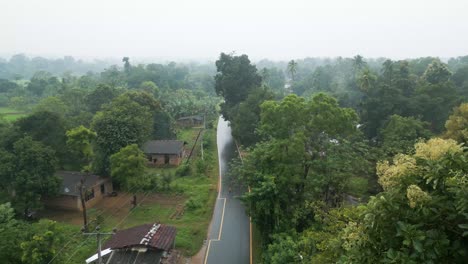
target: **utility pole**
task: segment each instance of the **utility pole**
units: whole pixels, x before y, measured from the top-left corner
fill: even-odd
[[[137,205],[137,197],[135,193],[133,196],[133,200],[131,201],[132,207],[133,210]]]
[[[87,215],[86,207],[85,194],[85,187],[84,183],[85,181],[83,177],[82,177],[80,181],[79,191],[80,193],[80,198],[82,207],[83,217],[83,223],[84,223],[83,227],[85,232],[89,231],[88,230]]]
[[[97,226],[95,230],[97,232],[91,233],[83,233],[83,235],[90,235],[94,236],[95,235],[97,239],[98,258],[98,260],[97,264],[102,264],[102,259],[101,250],[102,252],[101,245],[101,236],[104,235],[114,235],[116,231],[116,229],[114,229],[112,233],[101,233],[100,230],[100,226]]]
[[[203,140],[204,135],[202,135],[201,146],[201,157],[203,161],[204,159],[204,155]],[[206,109],[203,116],[203,130],[207,129],[206,128],[206,121],[205,123],[206,117]]]

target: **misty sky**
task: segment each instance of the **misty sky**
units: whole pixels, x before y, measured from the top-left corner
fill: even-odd
[[[343,56],[352,56],[359,54],[369,57],[384,57],[399,58],[426,56],[430,55],[444,57],[468,55],[468,0],[321,0],[288,0],[284,1],[266,0],[75,0],[0,0],[0,54],[26,53],[32,55],[55,56],[70,55],[80,57],[134,57],[214,59],[222,52],[246,53],[253,58],[287,59],[308,57]]]

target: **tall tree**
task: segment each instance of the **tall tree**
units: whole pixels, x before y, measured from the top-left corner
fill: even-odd
[[[138,147],[136,144],[132,144],[123,148],[118,152],[112,155],[110,159],[111,169],[111,175],[120,185],[129,189],[136,187],[142,187],[143,182],[139,182],[145,172],[146,164],[147,160],[144,154]]]
[[[432,84],[436,84],[446,82],[448,81],[452,74],[450,70],[448,68],[446,64],[444,64],[438,60],[434,60],[426,69],[426,70],[423,75],[423,79]]]
[[[365,67],[367,63],[365,62],[363,57],[361,55],[357,55],[353,57],[353,66],[355,70],[356,73]]]
[[[454,109],[453,113],[445,123],[446,132],[444,136],[455,140],[461,143],[468,143],[468,103],[464,103]]]
[[[14,143],[14,148],[12,153],[13,161],[13,166],[11,176],[12,182],[11,182],[12,198],[13,204],[16,210],[27,215],[30,210],[38,209],[42,207],[41,198],[45,196],[52,196],[58,193],[60,185],[60,179],[54,175],[56,160],[53,150],[36,141],[33,141],[31,137],[25,137]]]
[[[370,200],[359,218],[349,222],[341,235],[343,247],[346,251],[340,260],[350,263],[463,263],[468,253],[468,241],[466,237],[468,226],[467,208],[468,200],[466,193],[468,189],[467,180],[466,152],[453,140],[443,140],[435,138],[425,142],[416,143],[414,155],[399,155],[395,156],[393,163],[385,162],[380,163],[377,168],[380,183],[385,191]]]
[[[232,120],[232,111],[239,103],[245,100],[250,92],[255,88],[260,86],[262,81],[261,77],[257,72],[256,67],[250,63],[247,55],[236,56],[228,54],[221,53],[220,58],[216,61],[217,73],[215,76],[215,87],[216,93],[224,98],[224,101],[221,105],[221,112],[226,120]]]
[[[130,72],[131,65],[130,64],[129,59],[130,61],[129,57],[123,57],[122,62],[124,62],[124,69],[125,73],[129,74]]]
[[[262,87],[256,89],[252,91],[244,102],[240,103],[237,111],[234,115],[233,119],[231,123],[232,133],[233,137],[239,140],[240,144],[247,146],[252,146],[260,140],[260,136],[258,135],[257,130],[260,120],[260,106],[264,101],[268,100],[272,100],[274,96],[272,92],[266,87]]]
[[[66,140],[65,131],[65,122],[64,117],[56,113],[45,111],[39,111],[18,120],[14,124],[18,131],[17,135],[20,137],[25,134],[31,136],[33,140],[42,142],[43,144],[52,148],[60,159],[61,163],[66,159],[66,148],[64,148]]]
[[[353,110],[339,107],[335,99],[324,94],[319,94],[308,101],[295,95],[290,95],[284,98],[281,102],[267,101],[261,105],[261,118],[259,132],[264,136],[265,140],[254,147],[245,160],[244,167],[239,173],[244,180],[251,188],[251,192],[244,197],[250,211],[253,221],[259,225],[262,233],[268,242],[268,234],[289,229],[294,227],[301,228],[310,220],[310,211],[300,209],[308,200],[323,199],[334,205],[344,191],[344,182],[349,175],[345,175],[328,166],[339,159],[343,161],[346,158],[338,158],[337,154],[345,151],[333,150],[337,139],[342,140],[356,134],[357,115]],[[344,141],[337,146],[345,146]],[[292,216],[284,219],[283,215]],[[331,161],[325,166],[327,160]],[[331,173],[327,173],[327,167]]]
[[[93,113],[95,113],[100,110],[103,105],[111,102],[114,98],[118,96],[119,93],[117,89],[109,86],[107,85],[102,84],[98,85],[96,89],[86,96],[86,102],[88,106],[88,109]]]
[[[152,116],[148,107],[142,106],[129,98],[128,96],[120,96],[114,100],[101,111],[94,116],[92,124],[92,129],[97,133],[96,144],[97,148],[96,157],[96,161],[93,165],[96,171],[105,175],[109,175],[110,171],[109,164],[109,159],[112,154],[116,153],[122,148],[131,144],[136,144],[140,145],[149,139],[153,125]]]
[[[292,80],[292,82],[295,82],[295,78],[297,71],[297,65],[298,65],[296,61],[294,60],[292,60],[288,62],[288,64],[287,69]]]
[[[405,154],[410,153],[417,141],[423,139],[428,139],[431,135],[429,128],[429,123],[421,121],[413,117],[403,117],[396,115],[392,115],[381,130],[379,135],[382,143],[382,147],[385,153],[390,156],[393,156],[399,153]]]
[[[53,260],[59,263],[64,261],[59,251],[62,247],[65,240],[64,232],[57,224],[56,222],[49,220],[40,220],[38,223],[34,223],[32,227],[33,231],[30,240],[21,243],[22,254],[21,258],[23,263],[38,264],[48,263]]]

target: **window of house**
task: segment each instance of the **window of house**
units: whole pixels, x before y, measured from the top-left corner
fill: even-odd
[[[94,188],[91,188],[91,189],[87,191],[85,197],[85,201],[88,201],[94,198],[95,197]]]

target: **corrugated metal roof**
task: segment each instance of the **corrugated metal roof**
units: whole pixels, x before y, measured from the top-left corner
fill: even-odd
[[[143,146],[143,152],[146,154],[179,154],[182,152],[184,143],[183,141],[175,140],[150,140],[152,141],[147,141]]]
[[[144,247],[156,249],[166,250],[166,251],[172,248],[175,239],[176,233],[176,228],[174,227],[161,224],[147,224],[119,231],[108,240],[102,248],[120,249],[136,247]]]

